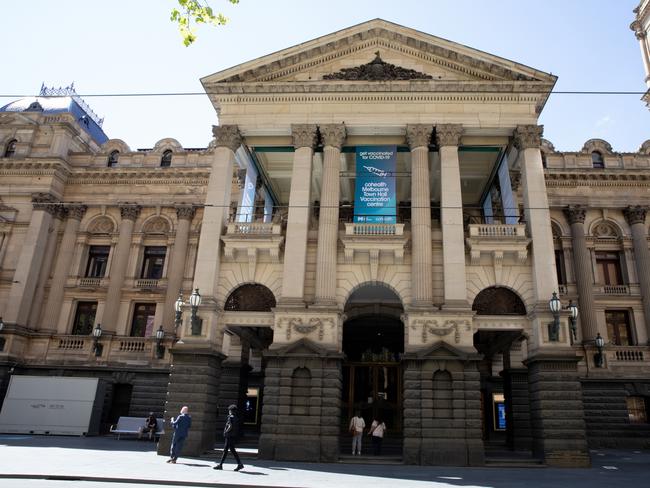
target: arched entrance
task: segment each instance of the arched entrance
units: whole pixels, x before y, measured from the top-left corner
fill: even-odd
[[[349,421],[356,411],[360,411],[368,427],[374,419],[381,419],[386,423],[387,429],[383,452],[389,454],[394,454],[398,443],[401,452],[402,420],[402,375],[401,358],[404,351],[404,326],[400,318],[403,312],[403,308],[400,298],[389,288],[380,284],[368,284],[358,289],[350,295],[345,307],[346,321],[343,327],[343,349],[344,355],[341,430],[346,433]],[[343,454],[349,449],[347,445],[342,447]],[[342,435],[347,441],[350,435]]]

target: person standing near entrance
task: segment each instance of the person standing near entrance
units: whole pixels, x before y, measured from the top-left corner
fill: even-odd
[[[356,454],[361,455],[362,441],[363,432],[365,428],[365,422],[362,416],[360,411],[356,411],[355,416],[351,419],[349,428],[350,432],[353,436],[352,443],[352,453],[353,457]]]
[[[380,417],[376,417],[373,421],[369,430],[368,433],[371,437],[373,446],[373,454],[377,456],[377,455],[381,455],[381,450],[384,434],[386,430],[386,426]]]
[[[239,408],[233,404],[228,407],[228,413],[223,433],[224,437],[224,445],[222,457],[220,463],[212,468],[218,470],[223,470],[223,464],[227,456],[229,448],[238,464],[234,470],[239,471],[244,468],[244,467],[237,452],[235,447],[239,433],[239,419],[237,413]]]
[[[183,406],[180,411],[180,415],[175,418],[171,417],[171,426],[173,427],[174,431],[171,444],[170,455],[170,459],[166,462],[175,464],[180,453],[192,423],[189,413],[189,409],[187,406]]]

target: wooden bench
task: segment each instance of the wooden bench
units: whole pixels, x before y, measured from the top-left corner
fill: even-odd
[[[121,416],[118,420],[117,424],[111,426],[110,433],[117,435],[119,441],[121,434],[130,434],[139,435],[141,429],[145,426],[146,418],[142,417],[133,417]],[[154,437],[159,438],[164,432],[164,419],[158,417],[156,430],[154,433]]]

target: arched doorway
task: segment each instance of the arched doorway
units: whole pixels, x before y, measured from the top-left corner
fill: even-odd
[[[521,362],[521,339],[526,318],[526,308],[520,297],[510,289],[503,287],[490,287],[481,291],[474,300],[472,307],[477,316],[498,316],[500,324],[507,323],[508,329],[480,329],[474,335],[474,346],[484,357],[480,365],[481,383],[482,438],[486,450],[486,457],[499,457],[503,448],[522,450],[530,450],[530,426],[526,424],[529,416],[527,371]]]
[[[404,351],[404,326],[400,318],[403,312],[402,302],[397,294],[389,288],[380,284],[369,284],[361,287],[351,294],[345,306],[346,321],[343,327],[343,351],[345,355],[345,361],[343,365],[343,382],[341,430],[346,433],[349,421],[356,411],[360,411],[368,427],[374,419],[381,419],[387,424],[384,453],[394,454],[395,440],[399,439],[400,452],[403,420],[402,394],[403,396],[401,358]],[[349,449],[345,445],[344,453]],[[349,436],[342,436],[349,440]]]

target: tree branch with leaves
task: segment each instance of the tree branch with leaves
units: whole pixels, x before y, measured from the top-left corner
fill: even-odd
[[[207,1],[195,0],[178,0],[178,8],[173,8],[171,12],[170,20],[178,25],[179,31],[183,39],[183,44],[187,47],[191,45],[196,39],[196,26],[203,24],[210,24],[216,26],[224,25],[228,22],[228,18],[220,12],[215,13]],[[233,4],[238,4],[240,0],[226,0]]]

